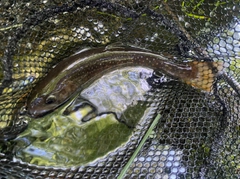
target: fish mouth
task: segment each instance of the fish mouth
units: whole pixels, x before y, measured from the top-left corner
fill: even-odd
[[[54,103],[48,104],[43,101],[46,101],[45,98],[36,98],[36,99],[32,101],[32,102],[27,105],[27,113],[30,117],[35,118],[39,118],[44,116],[52,112],[64,104],[67,100],[67,99],[61,103],[58,103],[56,100]]]
[[[42,117],[51,112],[56,108],[56,104],[52,105],[54,104],[47,104],[43,101],[46,101],[46,96],[44,95],[45,96],[38,97],[28,103],[27,108],[27,113],[30,117],[34,118],[38,118]]]
[[[28,113],[27,113],[30,117],[34,118],[38,118],[42,117],[47,114],[51,112],[48,110],[49,111],[44,110],[34,109],[27,109]]]
[[[27,113],[30,117],[35,118],[39,118],[44,116],[48,114],[56,109],[56,106],[51,106],[47,105],[46,107],[46,105],[42,106],[33,106],[29,105],[31,106],[27,107]]]

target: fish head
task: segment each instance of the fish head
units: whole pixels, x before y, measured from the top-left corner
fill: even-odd
[[[57,86],[54,90],[48,93],[40,94],[39,94],[28,103],[27,108],[28,113],[31,117],[35,118],[42,117],[47,114],[53,111],[59,107],[67,101],[72,95],[75,91],[76,87],[75,88],[75,84],[70,81],[57,85]]]
[[[38,97],[37,97],[32,101],[28,104],[27,109],[29,115],[34,118],[41,117],[45,115],[50,112],[51,112],[58,107],[58,106],[55,101],[56,97],[52,95],[42,95]]]

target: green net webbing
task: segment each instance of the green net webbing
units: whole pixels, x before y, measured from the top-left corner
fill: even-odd
[[[24,1],[2,0],[0,4],[0,37],[1,41],[0,54],[0,178],[118,178],[152,178],[156,179],[213,178],[223,179],[228,178],[240,178],[240,84],[240,1],[190,1],[182,0],[178,1],[138,0],[38,0]],[[173,78],[163,72],[153,72],[148,68],[133,67],[119,68],[105,72],[103,76],[93,70],[86,78],[93,79],[83,91],[43,118],[30,118],[26,107],[33,88],[41,90],[39,82],[64,59],[84,49],[115,48],[119,46],[139,48],[164,57],[177,66],[191,62],[203,75],[203,80],[197,83],[206,83],[207,92],[197,88],[188,82]],[[148,135],[134,159],[130,160],[146,134]],[[147,132],[157,115],[159,118],[151,133]],[[207,67],[200,66],[208,63]]]

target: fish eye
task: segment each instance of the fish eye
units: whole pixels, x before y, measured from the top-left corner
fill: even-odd
[[[51,104],[55,102],[56,101],[56,97],[53,95],[49,95],[46,99],[46,104]]]

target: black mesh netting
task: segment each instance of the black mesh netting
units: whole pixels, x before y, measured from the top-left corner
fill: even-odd
[[[130,164],[122,178],[154,178],[158,179],[193,178],[240,178],[240,142],[239,135],[240,129],[239,102],[240,88],[239,84],[240,50],[240,1],[194,1],[122,0],[67,0],[63,1],[55,0],[22,1],[2,0],[0,4],[0,37],[1,41],[0,52],[1,63],[0,72],[0,178],[117,178],[128,163],[157,115],[160,119],[134,159]],[[94,115],[94,108],[98,108],[85,99],[77,99],[81,105],[68,108],[62,113],[53,111],[42,119],[29,117],[26,106],[33,88],[41,90],[38,81],[43,78],[55,64],[85,48],[115,48],[119,46],[140,48],[151,53],[162,55],[172,64],[179,66],[188,62],[196,66],[207,64],[207,67],[198,67],[204,78],[196,83],[206,83],[208,91],[200,89],[186,80],[177,77],[178,72],[173,71],[173,76],[160,72],[152,72],[147,69],[140,69],[141,76],[135,79],[136,70],[133,65],[126,73],[119,65],[119,71],[107,71],[103,81],[99,82],[101,87],[108,84],[107,89],[120,89],[121,93],[127,87],[128,93],[123,97],[115,97],[112,103],[118,102],[124,99],[123,106],[128,106],[119,112],[118,108],[111,108],[78,123],[72,113],[78,113],[89,115]],[[145,82],[150,86],[146,93],[133,102],[127,103],[126,99],[133,88],[137,91],[134,96],[142,94],[141,90],[136,90],[138,85],[146,78]],[[98,98],[98,105],[108,103],[104,95],[109,98],[115,95],[107,95],[102,91],[92,96],[90,90],[85,93],[93,99]],[[100,79],[94,68],[91,73],[87,73],[89,79],[94,78],[91,83]],[[124,81],[125,73],[133,74],[134,82]],[[129,120],[133,118],[142,118],[138,122]],[[123,114],[120,120],[114,120],[119,114]],[[112,82],[115,75],[120,82]],[[99,132],[91,131],[96,128]],[[75,120],[74,125],[69,123]],[[61,110],[66,109],[62,105]]]

